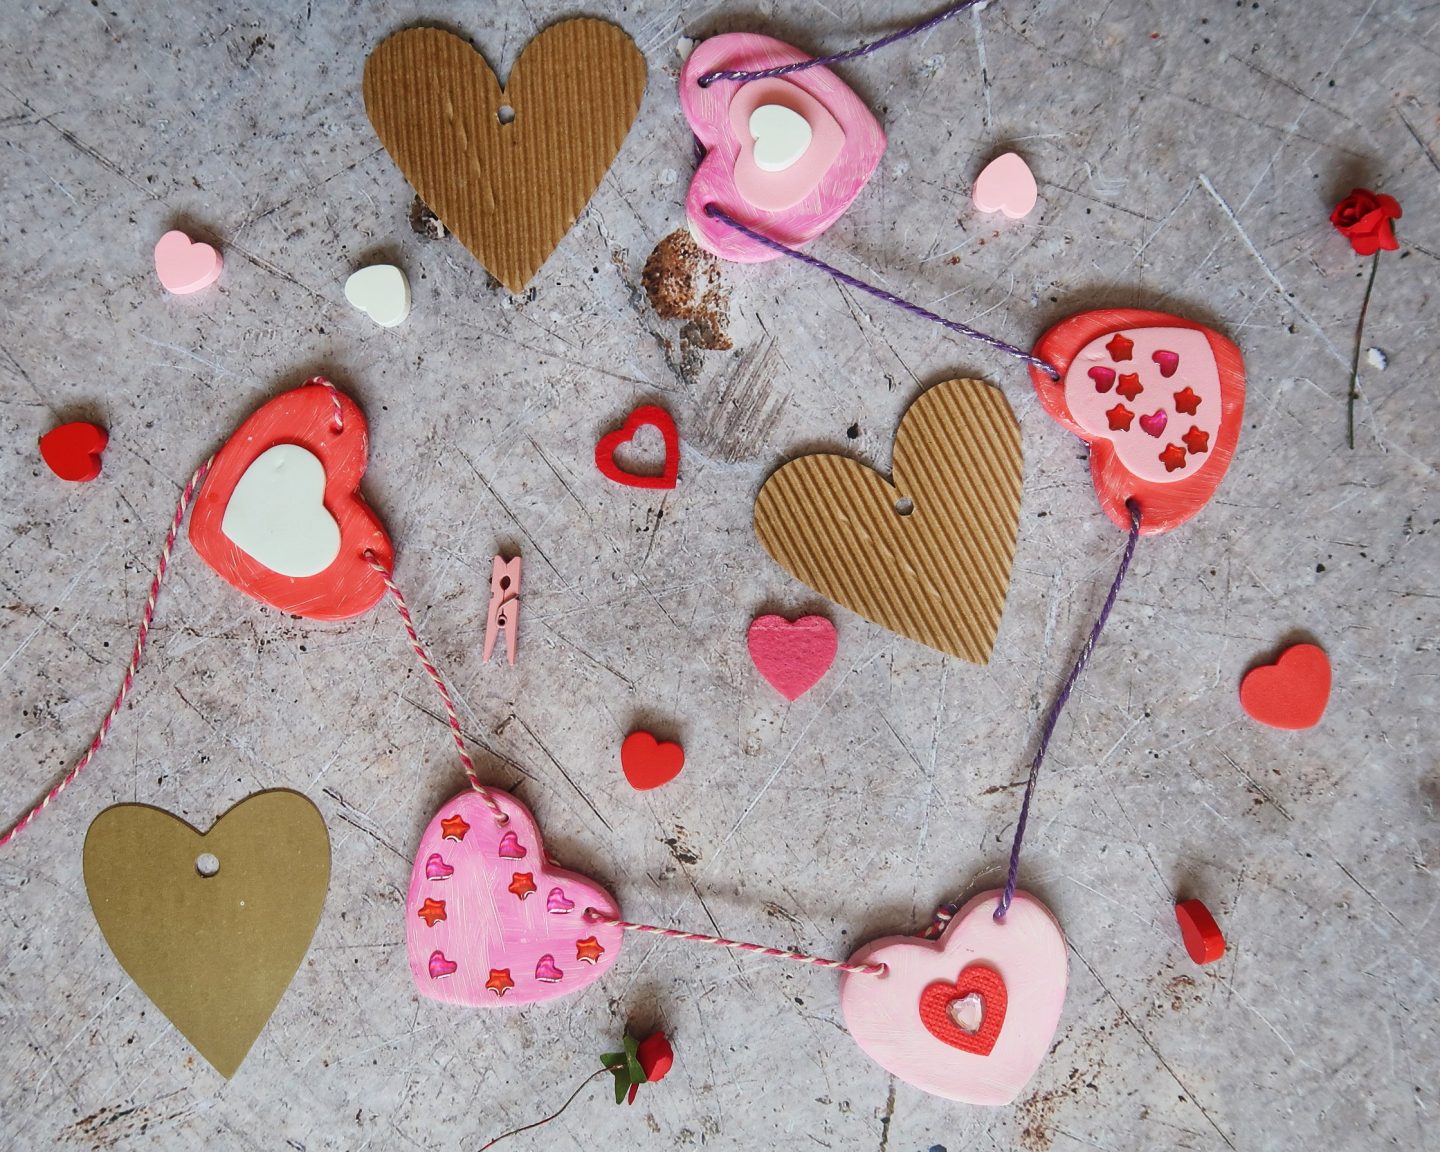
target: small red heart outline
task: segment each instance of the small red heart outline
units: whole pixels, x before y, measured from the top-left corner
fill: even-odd
[[[84,421],[60,425],[39,438],[39,448],[42,458],[55,475],[67,481],[82,482],[93,480],[100,475],[102,467],[102,453],[108,443],[108,432],[103,428]]]
[[[1332,670],[1325,650],[1313,644],[1303,643],[1291,646],[1273,663],[1252,668],[1242,679],[1239,695],[1242,708],[1254,720],[1272,727],[1288,730],[1307,729],[1318,724],[1327,706],[1332,684]]]
[[[308,383],[270,400],[243,422],[216,455],[194,506],[188,537],[203,560],[225,581],[248,595],[282,611],[317,620],[346,620],[369,610],[385,593],[385,585],[366,557],[367,550],[386,568],[393,564],[394,549],[384,527],[358,490],[368,461],[368,427],[362,411],[349,397],[325,383]],[[319,459],[325,471],[324,505],[340,528],[341,552],[327,568],[313,576],[293,577],[276,573],[239,548],[222,530],[222,520],[237,483],[260,455],[281,443],[305,448]]]
[[[604,476],[616,483],[632,487],[650,489],[672,489],[676,487],[680,458],[678,429],[669,413],[655,405],[645,405],[635,409],[629,416],[621,428],[606,434],[597,442],[595,449],[596,466]],[[632,439],[640,427],[654,426],[662,435],[665,451],[663,470],[660,475],[651,476],[635,474],[620,468],[614,460],[615,452]]]
[[[649,790],[662,786],[677,777],[684,765],[684,750],[678,743],[658,741],[650,732],[639,730],[629,734],[622,743],[620,754],[622,770],[629,784],[637,790]]]
[[[965,1052],[987,1057],[994,1048],[1004,1022],[1009,997],[1003,978],[993,967],[982,964],[970,964],[963,969],[953,983],[938,981],[927,986],[922,993],[918,1008],[921,1021],[932,1036],[944,1043]],[[972,995],[978,996],[983,1007],[979,1027],[972,1033],[958,1026],[951,1014],[951,1005]]]

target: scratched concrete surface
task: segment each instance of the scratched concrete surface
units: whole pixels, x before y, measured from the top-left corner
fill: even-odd
[[[626,1023],[673,1034],[676,1070],[625,1110],[597,1082],[552,1126],[514,1138],[510,1148],[1243,1149],[1434,1147],[1437,1075],[1437,567],[1440,563],[1433,299],[1440,286],[1440,14],[1432,4],[1005,0],[843,72],[885,122],[891,144],[871,185],[815,250],[849,270],[1021,344],[1069,312],[1109,304],[1167,307],[1216,325],[1243,345],[1251,390],[1240,452],[1216,500],[1184,530],[1143,542],[1109,630],[1065,718],[1039,790],[1023,878],[1065,925],[1072,981],[1053,1051],[1013,1107],[954,1106],[895,1082],[848,1041],[829,974],[635,938],[597,991],[535,1011],[451,1011],[417,997],[406,968],[401,900],[420,829],[462,779],[433,697],[388,606],[345,625],[314,625],[249,603],[181,546],[132,703],[86,777],[0,858],[0,1145],[6,1148],[467,1149],[557,1107]],[[0,10],[3,555],[4,821],[21,812],[86,745],[119,680],[167,516],[193,467],[266,397],[324,370],[366,407],[374,439],[366,490],[400,544],[398,576],[455,691],[482,771],[535,808],[555,855],[610,884],[630,916],[841,956],[870,937],[919,927],[935,904],[999,882],[1035,724],[1101,602],[1122,538],[1098,513],[1078,444],[1043,415],[1020,368],[794,266],[725,267],[712,279],[707,324],[658,317],[641,283],[646,257],[678,226],[692,155],[674,91],[679,35],[758,29],[820,51],[888,30],[926,6],[903,2],[592,3],[632,32],[652,67],[640,120],[594,200],[523,299],[507,296],[457,244],[411,227],[412,196],[369,129],[358,92],[365,53],[390,31],[436,16],[467,32],[500,69],[569,5],[41,3]],[[754,673],[742,637],[755,612],[826,608],[767,559],[749,527],[756,488],[786,456],[823,446],[886,467],[896,420],[922,387],[956,375],[982,375],[1006,390],[1023,428],[1026,482],[1013,583],[993,662],[985,669],[942,657],[835,608],[841,654],[824,683],[788,707]],[[228,1084],[205,1065],[123,974],[100,937],[81,883],[81,842],[94,815],[119,800],[156,803],[202,826],[255,789],[298,788],[321,806],[333,839],[333,884],[309,957],[240,1072]],[[1366,265],[1326,223],[1331,203],[1358,182],[1402,199],[1401,247],[1381,267],[1365,337],[1389,362],[1365,369],[1356,450],[1344,449],[1344,392]],[[1235,703],[1238,675],[1297,634],[1331,651],[1336,691],[1320,728],[1290,735],[1247,722]],[[664,495],[612,487],[592,467],[592,442],[636,403],[654,398],[674,411],[686,442],[680,487]],[[966,193],[983,160],[1009,142],[1038,172],[1041,206],[1019,225],[977,217]],[[158,290],[149,250],[175,223],[221,242],[227,264],[219,287],[188,300]],[[519,666],[480,663],[491,555],[517,547],[526,559]],[[39,463],[36,436],[77,416],[101,420],[112,434],[100,482],[67,486]],[[377,254],[401,262],[414,284],[415,314],[388,332],[347,307],[343,278]],[[663,790],[637,795],[619,776],[616,747],[636,722],[685,741],[686,770]],[[1205,898],[1231,942],[1223,963],[1200,970],[1181,951],[1170,907],[1179,894]]]

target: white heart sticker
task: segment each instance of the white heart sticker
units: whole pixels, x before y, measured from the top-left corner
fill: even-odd
[[[402,270],[394,265],[380,264],[362,268],[351,275],[346,282],[344,291],[347,299],[353,306],[369,315],[374,322],[385,327],[396,327],[406,319],[411,309],[410,285]]]
[[[241,550],[266,567],[283,576],[300,578],[317,575],[331,565],[339,554],[341,537],[338,524],[322,503],[326,478],[323,464],[313,453],[297,445],[283,444],[270,448],[253,461],[234,488],[221,521],[221,532]]]
[[[791,108],[778,104],[765,104],[756,108],[749,118],[749,131],[754,140],[753,155],[755,165],[764,172],[783,172],[800,160],[812,143],[812,129],[806,119]]]

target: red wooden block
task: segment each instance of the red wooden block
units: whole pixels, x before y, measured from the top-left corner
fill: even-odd
[[[1175,911],[1185,948],[1193,961],[1201,965],[1215,962],[1223,957],[1225,950],[1225,941],[1222,933],[1205,904],[1198,899],[1187,899],[1177,903]]]
[[[45,462],[58,477],[70,481],[80,482],[93,480],[100,475],[102,464],[101,454],[108,442],[108,434],[105,429],[87,422],[73,422],[56,427],[39,439],[39,450]]]
[[[1327,654],[1320,647],[1310,644],[1298,644],[1287,649],[1275,664],[1256,667],[1245,675],[1240,685],[1240,701],[1245,712],[1258,722],[1281,729],[1294,730],[1309,728],[1318,724],[1328,703],[1332,682],[1332,673]]]
[[[684,764],[684,750],[678,743],[660,742],[649,732],[637,731],[626,736],[621,748],[621,764],[626,779],[636,790],[649,790],[667,783],[678,775]]]
[[[663,409],[654,405],[645,405],[633,411],[620,429],[606,434],[598,441],[595,450],[596,465],[603,475],[614,482],[632,487],[655,489],[673,489],[677,484],[680,455],[678,431],[672,417]],[[659,429],[664,442],[665,456],[662,472],[658,475],[639,475],[620,468],[614,460],[615,452],[634,437],[635,432],[645,424]]]
[[[368,462],[368,429],[363,413],[350,398],[322,383],[310,383],[274,398],[245,421],[219,451],[195,503],[189,531],[190,540],[203,560],[221,577],[246,594],[280,610],[318,620],[340,620],[357,616],[372,607],[386,592],[384,583],[364,555],[368,549],[387,568],[393,564],[393,547],[385,529],[357,489]],[[332,562],[314,575],[288,576],[273,570],[239,547],[222,529],[225,513],[238,484],[260,455],[279,445],[295,445],[314,455],[324,468],[323,506],[339,530],[339,550]]]

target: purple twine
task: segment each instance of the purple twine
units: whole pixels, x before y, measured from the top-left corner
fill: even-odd
[[[839,53],[757,71],[722,70],[703,74],[697,82],[703,89],[716,80],[743,82],[784,76],[819,66],[827,66],[867,55],[895,43],[927,31],[984,1],[982,0],[963,0],[921,22],[870,43]]]
[[[708,216],[717,219],[762,245],[826,273],[839,282],[896,306],[913,315],[940,325],[954,332],[1012,356],[1047,373],[1053,379],[1060,379],[1061,372],[1050,363],[1002,340],[956,321],[950,320],[885,290],[849,275],[823,261],[770,238],[742,224],[716,205],[707,203],[704,210]]]
[[[1052,704],[1043,724],[1038,745],[1031,763],[1011,851],[1005,888],[993,916],[997,922],[1003,919],[1011,904],[1017,886],[1020,855],[1031,801],[1041,767],[1060,715],[1064,709],[1080,676],[1087,665],[1115,603],[1133,557],[1141,526],[1141,512],[1138,504],[1132,499],[1126,505],[1131,517],[1128,540],[1119,566],[1103,606],[1087,640],[1077,657],[1064,684]]]

